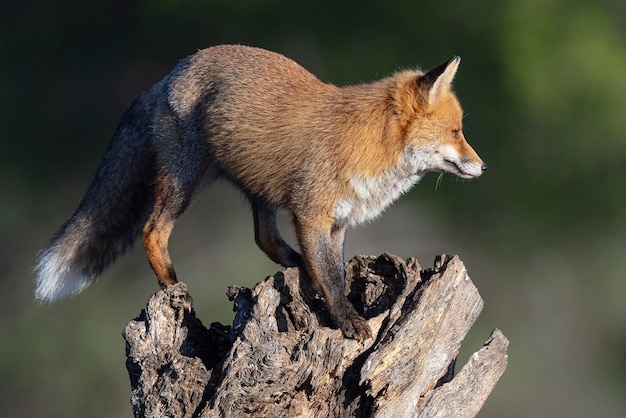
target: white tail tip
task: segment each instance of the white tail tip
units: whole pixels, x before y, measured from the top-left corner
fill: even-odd
[[[78,270],[71,262],[56,251],[54,247],[46,249],[40,256],[38,263],[35,269],[37,275],[35,295],[36,299],[42,302],[52,303],[81,292],[93,281],[93,278],[87,277]]]

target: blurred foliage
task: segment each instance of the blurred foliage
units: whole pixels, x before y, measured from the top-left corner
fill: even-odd
[[[454,86],[466,111],[465,135],[491,168],[478,182],[460,182],[447,175],[435,192],[435,176],[426,178],[401,204],[411,205],[409,211],[391,211],[360,242],[382,243],[380,236],[402,224],[397,240],[376,248],[377,252],[395,249],[405,256],[429,257],[443,251],[459,252],[486,301],[486,309],[468,343],[474,351],[494,325],[511,338],[510,366],[481,416],[535,417],[540,416],[623,416],[626,362],[625,258],[626,248],[626,4],[621,0],[534,0],[469,2],[400,0],[391,2],[369,0],[288,2],[283,0],[147,1],[7,1],[0,3],[0,160],[0,229],[5,247],[0,253],[0,289],[5,296],[0,311],[0,416],[113,416],[130,414],[121,329],[138,311],[155,287],[138,247],[89,292],[55,307],[32,305],[31,267],[36,253],[80,199],[122,112],[134,97],[164,76],[180,58],[217,43],[240,43],[268,48],[290,56],[324,80],[342,85],[377,78],[409,66],[433,67],[456,53],[464,58]],[[172,242],[180,277],[204,276],[207,265],[217,277],[194,284],[196,301],[203,291],[211,296],[198,311],[203,321],[228,320],[222,295],[227,284],[251,284],[278,269],[253,247],[250,218],[240,197],[218,186],[182,219]],[[113,313],[106,299],[120,301]]]

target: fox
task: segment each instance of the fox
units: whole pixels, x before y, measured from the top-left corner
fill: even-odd
[[[330,319],[346,338],[364,340],[372,336],[370,327],[346,297],[344,281],[344,239],[347,228],[371,221],[430,172],[449,173],[464,179],[478,178],[488,167],[468,143],[462,131],[463,110],[451,86],[460,62],[458,55],[426,72],[417,69],[401,70],[375,81],[344,86],[325,83],[291,59],[261,48],[238,45],[222,45],[203,49],[180,61],[169,74],[135,99],[122,116],[84,197],[72,215],[63,223],[37,259],[35,296],[38,301],[52,303],[82,291],[141,237],[148,262],[162,289],[178,281],[168,250],[168,242],[176,221],[205,186],[223,178],[242,191],[251,204],[256,245],[274,262],[283,266],[303,268],[315,290],[321,294]],[[281,236],[277,222],[277,210],[284,209],[290,214],[300,252],[293,249]]]

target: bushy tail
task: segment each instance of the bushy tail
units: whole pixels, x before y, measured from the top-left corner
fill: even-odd
[[[139,235],[153,205],[154,198],[153,183],[153,166],[149,143],[151,139],[150,120],[150,104],[139,97],[124,114],[108,147],[94,178],[78,208],[53,236],[50,246],[39,254],[36,268],[36,296],[38,300],[51,303],[80,292],[97,278],[99,274],[130,247]]]

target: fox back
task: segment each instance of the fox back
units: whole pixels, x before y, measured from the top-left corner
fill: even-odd
[[[201,51],[182,63],[172,75],[167,86],[169,105],[178,120],[191,120],[204,128],[198,131],[198,141],[206,140],[221,172],[248,190],[292,211],[301,211],[312,207],[331,211],[331,215],[353,225],[371,219],[430,171],[449,172],[467,179],[482,174],[483,162],[465,140],[462,131],[462,110],[450,86],[460,60],[457,56],[440,68],[439,78],[423,78],[424,72],[417,70],[402,71],[375,82],[341,88],[322,82],[295,62],[279,54],[260,49],[238,46],[220,46]]]

